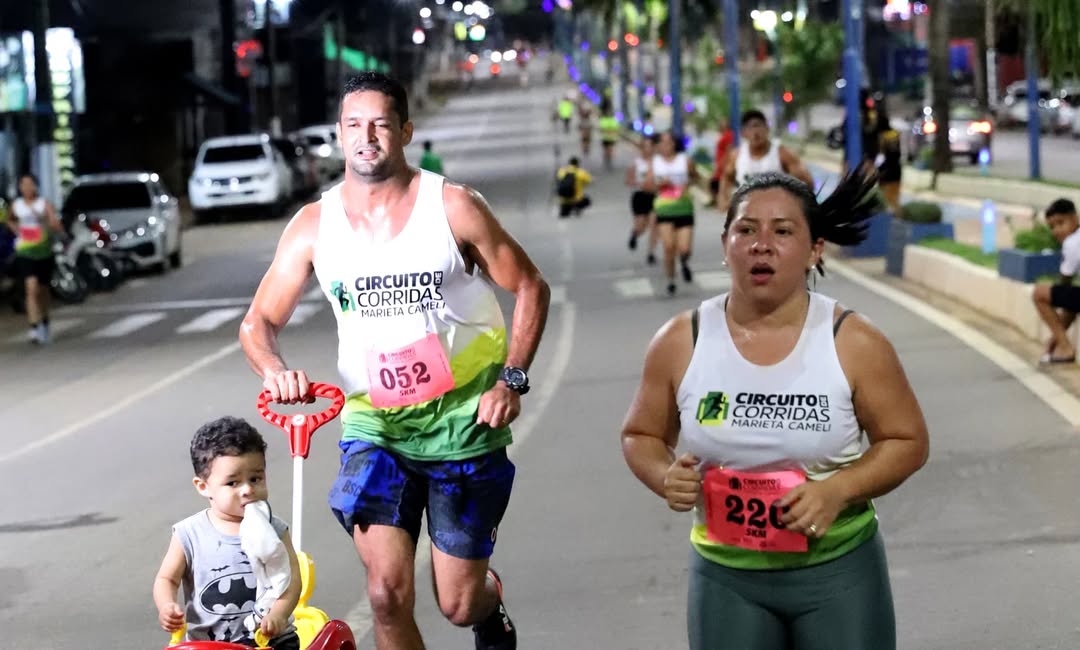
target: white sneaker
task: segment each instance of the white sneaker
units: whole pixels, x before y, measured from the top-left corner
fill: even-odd
[[[38,344],[42,343],[40,332],[40,326],[34,326],[29,328],[28,335],[28,341],[34,344]]]
[[[45,344],[49,342],[49,333],[48,326],[44,323],[40,323],[37,327],[37,332],[38,342],[41,344]]]

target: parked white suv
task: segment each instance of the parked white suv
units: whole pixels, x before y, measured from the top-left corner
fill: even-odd
[[[275,208],[285,203],[292,196],[292,172],[281,154],[272,145],[268,134],[215,137],[205,141],[200,148],[189,183],[189,197],[197,220],[201,213],[222,208],[248,206]]]

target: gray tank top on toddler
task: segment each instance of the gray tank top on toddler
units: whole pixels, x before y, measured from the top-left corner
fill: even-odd
[[[182,584],[185,601],[185,613],[188,640],[213,640],[240,643],[252,643],[253,639],[244,626],[244,619],[253,612],[257,596],[257,584],[251,565],[245,553],[241,550],[240,537],[225,535],[216,529],[210,519],[208,510],[204,510],[174,525],[173,530],[182,545],[188,566]],[[273,515],[270,522],[280,538],[288,530],[288,524]],[[288,631],[295,629],[291,624]]]

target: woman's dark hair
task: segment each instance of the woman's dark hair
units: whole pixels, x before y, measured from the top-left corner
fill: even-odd
[[[344,100],[347,96],[353,93],[367,91],[376,91],[392,99],[393,108],[403,126],[409,119],[409,113],[407,93],[403,85],[394,78],[382,73],[370,71],[366,71],[355,75],[349,78],[344,85],[339,100],[339,121]]]
[[[21,182],[23,178],[28,178],[33,181],[36,186],[40,187],[40,183],[37,177],[33,173],[29,172],[24,172],[18,175],[18,181]]]
[[[668,135],[672,140],[676,154],[685,152],[685,142],[683,137],[682,137],[673,130],[669,130],[655,135],[655,144],[659,146],[661,136]]]
[[[843,177],[830,195],[820,202],[813,189],[801,180],[780,172],[768,172],[754,177],[738,188],[731,199],[724,226],[725,236],[741,205],[751,193],[776,188],[784,190],[798,200],[809,225],[811,242],[820,238],[843,247],[857,245],[867,237],[867,220],[881,209],[880,201],[875,195],[877,175],[861,166]],[[820,275],[824,276],[824,261],[819,261],[816,267]]]
[[[205,480],[210,474],[212,462],[222,456],[239,456],[249,453],[265,453],[267,446],[261,434],[251,425],[241,418],[226,416],[210,422],[199,428],[190,444],[190,455],[195,474]]]

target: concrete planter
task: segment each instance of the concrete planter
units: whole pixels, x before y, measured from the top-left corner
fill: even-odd
[[[886,254],[888,243],[890,223],[893,219],[890,212],[882,212],[871,217],[868,224],[867,238],[857,246],[844,249],[844,256],[855,258],[880,257]]]
[[[1034,253],[1011,248],[1000,250],[998,260],[998,272],[1000,276],[1027,283],[1033,282],[1042,275],[1055,275],[1059,273],[1061,258],[1060,253]]]
[[[904,278],[952,298],[958,302],[1015,327],[1020,332],[1034,341],[1043,341],[1049,335],[1032,305],[1032,285],[1000,276],[993,270],[974,264],[954,255],[916,245],[908,245],[905,249]],[[1069,333],[1076,344],[1079,327]]]
[[[888,245],[886,255],[886,272],[892,275],[900,277],[904,276],[905,250],[906,246],[931,237],[954,238],[954,229],[952,223],[916,223],[908,222],[898,219],[892,219],[888,235]]]

